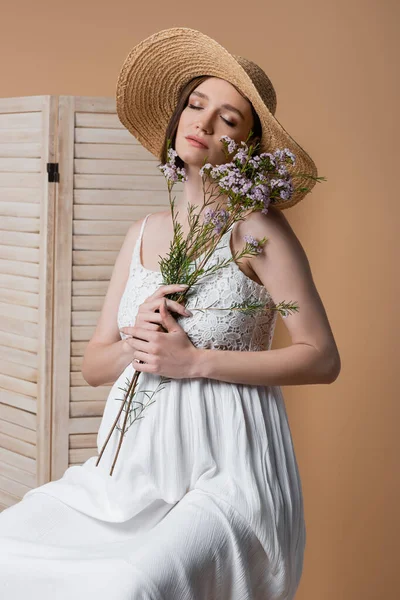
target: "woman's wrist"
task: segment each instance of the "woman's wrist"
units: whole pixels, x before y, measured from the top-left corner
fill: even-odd
[[[209,354],[208,349],[204,348],[196,348],[194,352],[194,359],[192,363],[193,368],[190,377],[195,378],[208,377],[209,369]]]

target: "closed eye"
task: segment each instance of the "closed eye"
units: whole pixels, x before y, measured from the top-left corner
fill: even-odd
[[[230,122],[221,116],[222,119],[228,126],[233,127],[235,126],[235,123]],[[202,108],[203,107],[196,106],[189,104],[188,103],[188,107],[194,109],[198,110],[197,109],[201,110]]]

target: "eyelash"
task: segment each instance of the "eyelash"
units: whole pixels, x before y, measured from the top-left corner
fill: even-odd
[[[221,117],[222,119],[228,126],[233,127],[235,126],[235,123],[232,123],[228,121],[222,117]],[[188,107],[196,110],[200,110],[201,108],[202,107],[193,106],[195,105],[188,104]]]

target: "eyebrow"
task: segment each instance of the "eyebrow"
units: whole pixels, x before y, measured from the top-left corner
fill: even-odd
[[[236,113],[244,120],[245,120],[245,118],[241,111],[228,103],[225,103],[221,105],[222,107],[227,109]],[[196,95],[207,100],[209,99],[207,95],[199,91],[194,90],[191,95]]]

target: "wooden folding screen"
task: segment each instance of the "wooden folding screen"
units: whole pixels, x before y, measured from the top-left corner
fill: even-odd
[[[165,210],[169,205],[166,181],[157,166],[160,162],[142,146],[121,124],[116,114],[114,98],[105,97],[35,96],[0,99],[0,510],[19,501],[28,490],[48,481],[60,478],[68,466],[81,463],[97,453],[96,439],[107,396],[112,384],[93,388],[86,383],[81,374],[83,353],[97,322],[117,254],[129,225],[150,212]],[[177,184],[173,194],[179,198],[182,188]]]

